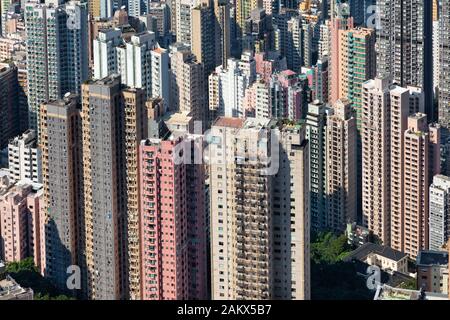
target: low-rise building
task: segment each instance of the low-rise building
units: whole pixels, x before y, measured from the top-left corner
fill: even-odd
[[[3,279],[0,279],[0,300],[34,300],[34,295],[32,288],[24,288],[19,285],[13,278],[8,275]]]
[[[33,257],[35,265],[42,271],[43,267],[41,252],[41,241],[44,236],[43,232],[42,203],[42,185],[34,183],[28,180],[22,180],[16,183],[4,177],[3,182],[0,183],[0,235],[1,239],[0,248],[0,257],[3,257],[6,262],[17,262],[29,257]]]
[[[448,294],[449,278],[448,264],[449,260],[449,255],[447,251],[430,251],[420,251],[417,257],[417,283],[418,289],[422,288],[426,291],[438,293]]]
[[[380,287],[379,285],[375,294],[374,300],[448,300],[447,295],[438,293],[427,292],[423,290],[412,290],[406,289],[396,288],[386,285],[381,285]]]
[[[378,266],[381,270],[389,272],[389,271],[402,273],[404,274],[408,274],[408,255],[399,251],[393,249],[387,246],[380,245],[372,243],[366,243],[361,246],[349,254],[344,260],[348,262],[356,260],[366,263],[369,265],[374,265]]]
[[[358,247],[364,245],[365,243],[372,242],[374,239],[373,234],[368,228],[358,225],[355,223],[348,223],[347,226],[346,233],[348,241],[347,241],[349,245],[357,246]]]

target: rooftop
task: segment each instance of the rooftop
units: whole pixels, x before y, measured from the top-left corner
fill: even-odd
[[[444,251],[435,251],[429,250],[427,251],[420,251],[417,257],[417,265],[425,266],[438,265],[443,266],[448,265],[449,258],[448,256],[448,252]]]
[[[387,285],[378,286],[374,299],[375,300],[449,300],[446,294],[433,293],[429,292],[423,292],[416,290],[411,290],[398,288],[394,288]]]
[[[224,127],[237,128],[235,129],[241,128],[243,127],[245,119],[239,118],[224,117],[220,117],[215,121],[214,126]]]
[[[29,289],[22,288],[14,279],[7,275],[5,279],[0,280],[0,300],[32,300],[33,296],[33,290]]]
[[[401,252],[393,249],[389,247],[372,243],[366,243],[361,246],[352,252],[346,257],[345,261],[350,261],[354,259],[362,261],[366,259],[370,254],[374,253],[394,261],[399,261],[407,257],[407,254]]]

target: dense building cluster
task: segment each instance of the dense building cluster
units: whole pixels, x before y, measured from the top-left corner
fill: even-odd
[[[369,236],[379,242],[376,253],[383,257],[381,244],[402,258],[402,270],[406,270],[406,259],[419,259],[424,274],[434,258],[442,267],[449,256],[442,253],[450,235],[450,0],[109,0],[0,0],[0,193],[0,259],[10,263],[32,257],[40,273],[59,288],[80,299],[186,300],[199,299],[261,299],[306,300],[311,298],[310,244],[312,235],[322,232],[352,233],[351,243],[361,245]],[[449,292],[445,286],[421,281],[435,292]],[[68,284],[72,276],[78,277],[78,288]]]

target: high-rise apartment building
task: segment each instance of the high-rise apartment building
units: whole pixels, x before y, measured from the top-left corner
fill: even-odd
[[[118,29],[108,29],[99,31],[97,38],[93,40],[94,72],[94,79],[99,79],[119,73],[123,84],[131,88],[138,88],[143,90],[147,98],[163,98],[167,109],[169,102],[169,58],[167,50],[159,47],[157,43],[155,33],[147,31],[135,34],[128,38]]]
[[[2,239],[2,245],[0,248],[0,256],[7,262],[19,262],[28,257],[32,257],[37,268],[41,271],[41,241],[45,240],[41,238],[42,220],[42,185],[26,180],[22,180],[4,189],[0,187],[0,235]]]
[[[150,30],[157,33],[158,43],[165,48],[166,48],[171,41],[171,32],[175,31],[170,29],[170,9],[168,4],[164,2],[149,2],[150,6],[149,11],[147,16],[152,18],[155,24]]]
[[[338,52],[333,52],[332,54],[338,54],[339,58],[338,75],[338,83],[333,83],[332,86],[337,88],[339,98],[349,100],[352,104],[352,108],[356,114],[356,118],[358,130],[361,130],[362,106],[362,86],[364,82],[375,77],[376,73],[375,35],[375,31],[371,29],[359,28],[361,29],[338,30],[339,38]]]
[[[123,259],[128,259],[122,272],[122,275],[128,275],[128,279],[123,280],[125,284],[126,295],[133,299],[140,299],[141,295],[140,260],[141,255],[140,250],[140,204],[139,170],[139,165],[138,150],[141,140],[147,137],[148,132],[147,123],[147,114],[145,94],[143,90],[139,89],[127,89],[122,89],[122,98],[123,108],[122,115],[124,123],[121,127],[122,132],[118,131],[118,135],[123,137],[123,152],[125,155],[125,168],[120,169],[119,174],[125,174],[126,184],[126,219],[119,222],[126,225],[121,227],[121,230],[126,230],[127,234],[125,245],[128,256]]]
[[[207,107],[207,98],[205,95],[207,86],[205,82],[203,64],[198,62],[191,51],[182,46],[174,46],[175,49],[170,59],[171,63],[171,100],[170,109],[175,111],[186,112],[190,114],[194,119],[194,121],[202,121],[205,125],[208,118]]]
[[[89,0],[88,2],[89,16],[93,19],[107,19],[112,17],[113,16],[114,8],[114,0]]]
[[[443,128],[450,129],[450,39],[448,36],[450,29],[450,0],[440,0],[441,8],[439,19],[439,97],[438,95],[439,103],[439,122]]]
[[[256,80],[256,64],[252,56],[249,52],[245,52],[242,56],[240,60],[232,58],[229,59],[226,67],[222,66],[217,67],[214,73],[209,76],[209,108],[212,113],[217,116],[236,117],[245,117],[245,112],[243,104],[246,89]]]
[[[118,29],[108,29],[104,30],[100,30],[96,39],[93,40],[93,61],[94,59],[93,78],[96,79],[101,79],[113,73],[117,73],[120,69],[118,65],[119,64],[117,52],[116,51],[118,46],[122,44],[122,32]]]
[[[130,42],[126,42],[126,56],[124,65],[119,66],[119,70],[126,70],[126,78],[122,73],[122,82],[127,86],[131,88],[139,88],[144,90],[147,98],[152,96],[152,50],[156,48],[157,44],[156,41],[156,37],[154,33],[148,31],[131,36]]]
[[[425,93],[426,105],[426,112],[431,118],[432,114],[432,99],[433,95],[432,88],[432,52],[433,48],[432,41],[432,11],[433,1],[415,0],[383,0],[376,2],[378,14],[377,23],[377,41],[376,45],[377,57],[377,72],[380,77],[389,76],[393,82],[400,86],[405,87],[410,85],[415,86],[422,87]]]
[[[175,20],[176,26],[175,30],[176,38],[176,42],[180,42],[187,46],[191,46],[192,32],[192,9],[198,5],[199,0],[175,0]]]
[[[309,152],[310,160],[310,194],[311,226],[312,230],[316,232],[324,230],[326,227],[325,203],[324,196],[326,177],[326,167],[325,163],[326,145],[326,105],[318,101],[308,104],[308,112],[306,118],[306,136],[310,143],[310,148]]]
[[[310,299],[309,276],[309,197],[307,191],[309,186],[308,153],[308,145],[303,126],[291,126],[277,128],[276,121],[272,124],[270,120],[230,118],[219,117],[211,129],[212,141],[209,147],[210,176],[212,299]],[[286,232],[290,233],[290,237],[283,238]]]
[[[146,123],[147,119],[145,101],[146,103],[144,90],[124,87],[118,75],[83,84],[82,129],[83,133],[84,215],[85,231],[84,246],[86,251],[87,277],[87,296],[92,299],[117,299],[125,297],[133,299],[140,299],[140,215],[138,153],[138,145],[148,132]]]
[[[390,183],[391,187],[390,210],[390,227],[391,233],[390,246],[396,250],[403,251],[403,234],[404,222],[403,218],[404,202],[404,197],[403,193],[404,187],[403,183],[404,159],[404,134],[407,129],[407,120],[409,115],[414,114],[424,108],[423,92],[414,92],[412,88],[408,89],[396,86],[392,86],[390,90],[390,106],[391,110],[390,117],[390,166]]]
[[[310,169],[309,142],[306,138],[305,125],[287,125],[279,127],[279,153],[279,165],[278,172],[275,176],[272,189],[273,193],[272,203],[273,219],[273,241],[274,291],[273,298],[287,300],[311,300],[310,244],[310,231],[311,227],[310,208],[310,197],[308,193],[310,181]]]
[[[392,84],[388,77],[383,79],[379,78],[366,82],[363,87],[363,109],[362,128],[363,164],[362,170],[363,184],[363,223],[386,244],[397,250],[407,253],[412,257],[417,256],[418,251],[426,249],[428,245],[428,190],[432,177],[440,171],[440,126],[432,125],[428,126],[426,116],[421,113],[424,109],[424,92],[419,88],[413,87],[403,88]]]
[[[206,248],[206,229],[204,189],[205,177],[204,167],[197,157],[201,153],[202,138],[182,135],[168,140],[152,139],[142,142],[139,148],[141,195],[141,237],[142,263],[141,267],[142,299],[149,300],[207,299]]]
[[[17,181],[27,179],[36,183],[41,182],[40,172],[41,168],[41,155],[37,143],[37,137],[35,131],[29,130],[11,140],[8,145],[8,164],[11,180]]]
[[[279,119],[283,118],[295,121],[306,118],[308,106],[307,105],[309,95],[306,80],[301,75],[290,70],[284,70],[272,76],[269,84],[271,92],[273,98],[272,103],[272,117],[279,118]]]
[[[258,80],[253,83],[248,89],[246,89],[244,100],[244,109],[246,115],[251,115],[258,119],[268,119],[272,118],[272,101],[273,103],[271,92],[269,85],[262,80]]]
[[[353,223],[357,221],[357,194],[356,190],[357,184],[356,151],[357,135],[356,121],[351,108],[351,103],[346,100],[338,100],[332,107],[327,116],[326,135],[325,168],[325,193],[326,217],[325,222],[328,229],[343,233],[348,223]]]
[[[67,93],[81,94],[81,83],[89,77],[88,65],[89,61],[88,48],[87,7],[84,3],[72,1],[62,5],[57,5],[50,2],[46,4],[34,3],[27,3],[25,7],[25,21],[27,40],[28,95],[29,109],[29,127],[39,131],[38,125],[39,121],[39,107],[41,103],[62,98]]]
[[[157,47],[151,51],[151,97],[155,99],[159,98],[163,99],[163,101],[166,111],[169,107],[170,101],[170,85],[169,62],[169,57],[168,50],[160,47]]]
[[[236,26],[236,38],[241,39],[243,34],[245,30],[245,21],[249,18],[251,13],[254,9],[263,8],[263,0],[237,0],[235,4],[235,9],[234,18]]]
[[[19,96],[19,85],[17,75],[17,67],[11,64],[0,63],[0,150],[7,146],[10,139],[21,133],[20,131],[20,117],[21,115],[20,104],[18,104]]]
[[[7,13],[13,1],[11,0],[4,0],[0,1],[0,35],[5,36],[6,26]]]
[[[128,3],[128,12],[130,17],[138,17],[149,13],[149,9],[150,1],[140,0],[129,0]]]
[[[191,48],[192,52],[196,57],[198,62],[204,64],[205,80],[212,73],[217,66],[225,65],[230,55],[230,8],[227,2],[220,0],[207,0],[202,2],[192,10],[192,27]]]
[[[391,109],[390,98],[390,81],[386,78],[383,79],[377,78],[363,83],[363,110],[361,140],[362,140],[362,202],[363,224],[367,227],[386,245],[390,245],[390,200],[391,196],[390,179],[390,136],[389,132],[390,126],[389,122]]]
[[[414,258],[418,255],[419,251],[428,249],[429,245],[429,191],[430,179],[429,175],[435,167],[432,154],[435,153],[434,158],[439,154],[439,146],[440,142],[439,127],[434,125],[428,125],[426,115],[421,113],[417,113],[408,117],[408,128],[404,134],[404,150],[403,159],[404,163],[403,174],[403,184],[404,218],[403,223],[404,227],[403,236],[403,251]],[[440,166],[435,170],[439,173]]]
[[[339,56],[340,48],[340,30],[345,31],[354,28],[354,22],[352,17],[350,17],[346,14],[343,14],[335,16],[329,21],[327,30],[322,30],[325,36],[325,39],[328,39],[328,49],[326,46],[327,43],[323,43],[322,52],[328,52],[328,56],[330,57],[329,65],[329,73],[330,93],[329,102],[333,103],[340,98],[339,85],[335,84],[339,84],[340,74],[340,67],[341,61],[339,61],[340,55]]]
[[[123,111],[121,77],[103,78],[93,83],[83,84],[82,99],[83,173],[84,213],[84,220],[85,236],[83,240],[86,259],[87,275],[87,286],[85,295],[90,299],[118,299],[122,297],[124,279],[126,275],[121,273],[123,264],[125,260],[123,248],[126,231],[121,228],[126,218],[126,188],[125,165],[122,131],[124,120],[121,116]]]
[[[82,209],[83,204],[82,173],[82,158],[81,125],[79,95],[69,95],[60,100],[49,102],[42,105],[40,116],[41,137],[40,144],[42,156],[43,203],[42,208],[46,231],[45,244],[45,258],[46,264],[45,275],[51,279],[59,288],[67,289],[66,282],[69,275],[66,270],[72,265],[78,265],[81,269],[82,278],[84,278],[83,250],[81,246],[83,235]]]
[[[449,199],[450,191],[450,180],[447,176],[439,175],[433,176],[433,182],[429,190],[429,250],[439,250],[448,242],[450,234],[450,197]]]

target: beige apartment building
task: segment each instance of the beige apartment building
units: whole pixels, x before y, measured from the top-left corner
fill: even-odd
[[[231,299],[248,300],[257,299],[310,299],[309,235],[309,197],[307,192],[309,185],[308,147],[304,126],[294,125],[278,126],[275,120],[227,118],[222,117],[217,119],[211,130],[211,140],[208,157],[210,164],[211,252],[212,299]]]
[[[391,218],[390,220],[391,240],[390,246],[396,250],[403,251],[403,241],[404,225],[403,214],[404,204],[403,187],[404,155],[403,148],[404,134],[407,129],[408,116],[424,110],[424,95],[421,90],[413,87],[404,88],[396,86],[392,86],[390,93],[391,112],[390,115],[390,139],[391,149],[390,156],[391,174],[390,178],[391,190],[391,197],[390,210]]]
[[[203,64],[199,63],[191,51],[182,45],[176,44],[173,48],[174,51],[170,59],[171,63],[171,76],[170,111],[186,112],[195,119],[193,121],[203,121],[204,124],[208,118],[207,95],[207,86],[203,71]]]
[[[389,130],[390,98],[389,79],[376,79],[367,81],[363,86],[362,127],[362,196],[363,224],[377,236],[385,245],[389,245],[390,241],[390,138]]]
[[[338,100],[332,107],[327,118],[326,135],[326,170],[325,195],[327,212],[326,217],[326,223],[327,227],[338,232],[344,231],[347,223],[352,223],[357,221],[357,166],[357,156],[356,152],[357,144],[357,134],[356,121],[352,111],[350,102],[347,100]]]
[[[428,249],[429,243],[429,200],[430,172],[429,168],[435,166],[430,155],[434,152],[438,152],[440,140],[439,127],[435,125],[427,125],[427,115],[420,113],[408,117],[408,128],[404,135],[404,152],[403,184],[404,190],[403,194],[404,206],[404,227],[403,238],[404,244],[403,251],[414,258],[418,255],[419,251]]]

